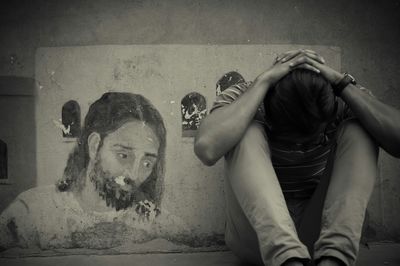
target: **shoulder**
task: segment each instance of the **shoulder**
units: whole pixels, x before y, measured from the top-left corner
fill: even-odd
[[[229,87],[217,94],[216,98],[210,111],[211,112],[218,108],[231,103],[238,99],[247,89],[251,86],[252,82],[242,82],[237,84],[236,84]]]
[[[20,194],[16,199],[24,202],[27,204],[34,204],[37,202],[39,202],[54,198],[55,197],[60,193],[57,189],[55,185],[49,185],[45,186],[41,186],[32,188],[25,191]]]
[[[233,85],[229,87],[223,91],[218,95],[216,96],[223,95],[228,95],[232,96],[236,98],[238,97],[246,91],[251,86],[252,82],[250,81],[246,82],[244,82]]]
[[[10,248],[16,246],[34,246],[43,244],[46,246],[49,241],[58,241],[52,238],[55,235],[61,235],[65,233],[68,227],[66,223],[69,214],[70,213],[80,209],[76,207],[78,203],[72,192],[59,192],[55,185],[36,187],[23,192],[0,214],[0,245],[6,248]]]
[[[65,205],[66,202],[71,202],[71,198],[73,197],[71,192],[62,192],[58,191],[55,185],[49,185],[45,186],[41,186],[32,188],[25,191],[18,195],[16,199],[5,209],[17,215],[22,213],[28,213],[32,215],[38,214],[43,212],[47,213],[53,209]]]

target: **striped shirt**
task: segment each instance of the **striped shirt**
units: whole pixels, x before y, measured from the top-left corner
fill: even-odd
[[[333,122],[328,124],[324,133],[321,137],[321,141],[316,144],[310,145],[307,147],[301,147],[294,144],[290,145],[280,143],[269,140],[269,147],[271,151],[271,160],[282,189],[284,193],[294,193],[303,197],[309,197],[319,183],[322,176],[327,173],[330,159],[334,153],[336,142],[335,140],[336,132],[340,123],[354,117],[349,107],[339,98],[338,103],[337,115]],[[241,96],[250,86],[252,82],[246,82],[234,85],[226,89],[217,96],[210,111],[211,112],[233,102]],[[265,112],[263,102],[259,107],[255,115],[254,120],[261,123],[266,127]],[[365,88],[360,88],[369,92]]]

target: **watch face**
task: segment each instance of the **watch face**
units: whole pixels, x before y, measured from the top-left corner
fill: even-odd
[[[352,81],[349,81],[353,84],[356,84],[356,82],[355,78],[351,75],[347,73],[344,75],[347,75],[350,79]]]

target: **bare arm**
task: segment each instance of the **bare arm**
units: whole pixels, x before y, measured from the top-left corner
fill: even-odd
[[[400,158],[400,111],[384,103],[353,85],[350,84],[345,87],[340,96],[343,100],[350,108],[362,125],[382,148],[394,157]],[[297,61],[293,63],[293,68],[300,63],[306,63],[312,65],[320,70],[323,75],[333,84],[337,83],[344,75],[326,65],[321,64],[313,59],[304,57],[296,59]]]
[[[194,151],[204,164],[209,165],[213,165],[237,143],[243,135],[248,126],[252,120],[257,110],[270,86],[268,79],[256,79],[249,89],[240,97],[235,101],[228,105],[218,108],[204,119],[201,124],[195,139]]]
[[[341,98],[347,103],[354,114],[359,120],[364,127],[384,150],[395,157],[400,158],[400,111],[390,106],[383,103],[376,98],[364,92],[350,83],[343,91],[341,94]]]
[[[299,57],[310,57],[322,63],[324,60],[314,52],[309,50],[298,50],[294,51],[290,51],[278,57],[273,66],[268,70],[259,75],[248,89],[235,101],[227,105],[217,109],[206,117],[202,122],[195,138],[194,151],[198,158],[206,165],[213,165],[236,145],[243,135],[251,122],[259,106],[262,102],[269,88],[276,82],[291,71],[290,63]],[[301,64],[297,67],[307,68],[318,72],[320,71],[307,64]]]

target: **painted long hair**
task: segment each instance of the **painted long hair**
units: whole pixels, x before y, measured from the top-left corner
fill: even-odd
[[[85,119],[79,140],[73,151],[69,155],[62,179],[57,184],[59,191],[76,190],[81,190],[89,160],[88,136],[93,132],[97,132],[101,138],[101,143],[106,136],[119,128],[124,124],[132,120],[139,120],[145,122],[154,131],[160,142],[158,153],[158,160],[151,174],[140,187],[141,191],[148,195],[149,199],[154,202],[159,207],[164,188],[165,159],[166,139],[166,131],[163,120],[160,114],[152,104],[144,97],[138,94],[119,92],[109,92],[103,94],[101,98],[94,102],[90,107]]]

